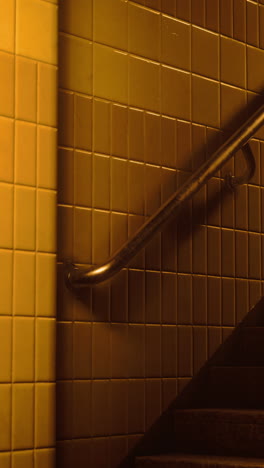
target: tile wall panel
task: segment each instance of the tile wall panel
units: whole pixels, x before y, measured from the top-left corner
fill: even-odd
[[[57,355],[58,403],[57,416],[58,468],[75,466],[77,453],[80,466],[98,466],[115,468],[213,353],[263,293],[263,223],[264,143],[263,131],[250,143],[256,156],[257,172],[249,185],[238,187],[233,195],[225,190],[223,178],[230,171],[240,174],[243,170],[241,155],[216,174],[185,208],[179,223],[173,221],[109,283],[83,292],[81,297],[72,294],[64,287],[62,262],[70,258],[82,265],[95,264],[105,260],[158,208],[221,143],[246,115],[245,107],[263,94],[264,40],[264,2],[245,0],[93,0],[86,1],[60,0],[59,176],[58,309]],[[4,117],[12,113],[12,95],[5,103]],[[42,364],[42,372],[51,373],[48,361]],[[14,177],[11,164],[6,177]],[[11,242],[8,229],[3,242]],[[47,188],[43,172],[41,186]],[[48,333],[47,324],[43,323],[43,332]],[[6,67],[12,69],[12,63],[5,61]]]
[[[56,166],[57,128],[57,1],[27,0],[0,2],[0,65],[1,69],[0,88],[0,220],[1,227],[0,240],[0,398],[0,466],[4,468],[55,468],[55,336],[56,258],[55,254],[56,210],[56,189],[57,185]]]

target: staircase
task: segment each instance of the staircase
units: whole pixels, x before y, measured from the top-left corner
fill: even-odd
[[[174,442],[173,453],[160,455],[139,457],[136,461],[136,468],[143,468],[151,467],[160,468],[227,468],[264,467],[264,322],[264,299],[262,299],[249,316],[236,331],[223,358],[217,360],[207,367],[206,375],[202,392],[203,397],[188,408],[173,410],[174,426],[173,438]]]

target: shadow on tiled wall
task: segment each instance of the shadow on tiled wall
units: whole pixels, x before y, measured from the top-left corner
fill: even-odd
[[[187,384],[180,394],[170,405],[167,409],[148,431],[127,457],[119,466],[119,468],[130,468],[134,467],[135,456],[149,455],[181,451],[181,447],[177,442],[174,435],[173,409],[193,408],[228,407],[227,401],[229,402],[233,400],[233,408],[239,408],[244,407],[238,392],[237,386],[232,378],[228,381],[217,381],[217,372],[213,371],[229,368],[234,374],[235,365],[242,365],[243,357],[245,361],[244,365],[249,365],[255,350],[254,347],[248,348],[249,342],[243,344],[243,332],[251,329],[254,333],[250,336],[255,342],[256,338],[256,327],[263,327],[264,321],[263,315],[264,311],[264,298],[262,298],[249,312],[243,320],[233,331],[200,370],[196,376]],[[248,408],[256,408],[257,401],[247,401]],[[259,353],[258,359],[262,364],[263,360],[263,354]],[[262,394],[260,388],[258,394],[260,402],[262,400]],[[261,329],[260,339],[262,339],[263,334]],[[253,381],[248,385],[254,385]],[[215,401],[219,403],[216,407]]]

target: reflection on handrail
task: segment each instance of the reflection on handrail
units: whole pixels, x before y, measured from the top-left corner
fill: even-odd
[[[247,182],[254,173],[255,167],[254,157],[247,142],[264,123],[264,106],[261,106],[207,161],[203,163],[201,167],[164,203],[126,243],[123,247],[116,252],[112,257],[103,264],[89,268],[79,267],[69,262],[65,262],[65,279],[67,286],[71,289],[76,289],[95,285],[103,282],[109,279],[127,265],[132,258],[139,252],[156,233],[160,231],[169,220],[178,213],[183,203],[191,198],[239,149],[242,149],[247,165],[247,172],[240,177],[229,176],[227,181],[230,188],[234,188],[238,184]]]

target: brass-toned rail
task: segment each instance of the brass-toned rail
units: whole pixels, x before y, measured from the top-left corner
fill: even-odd
[[[228,161],[238,150],[242,149],[247,165],[247,170],[242,176],[238,177],[228,176],[227,181],[228,185],[232,188],[239,184],[248,182],[254,173],[255,169],[255,161],[249,145],[247,142],[264,123],[264,104],[210,157],[194,174],[190,176],[189,180],[180,187],[145,223],[114,255],[103,264],[89,268],[80,267],[69,262],[65,262],[65,279],[67,286],[71,289],[76,289],[95,285],[103,282],[109,279],[127,265],[130,260],[137,254],[156,233],[160,231],[169,220],[178,213],[180,208],[184,202],[188,200]]]

